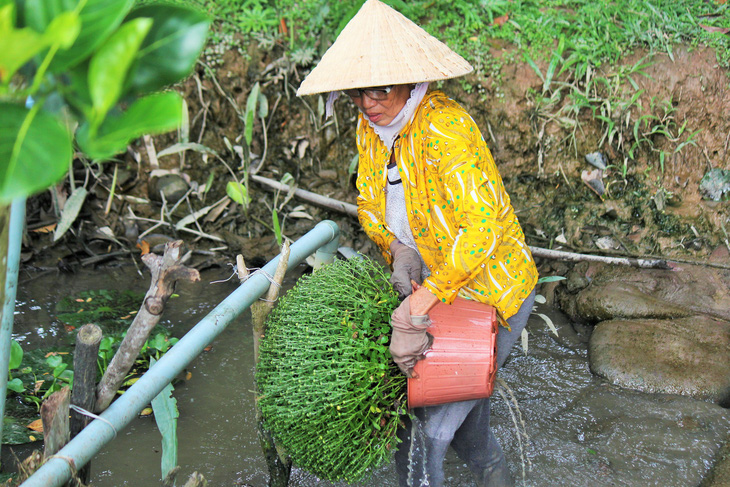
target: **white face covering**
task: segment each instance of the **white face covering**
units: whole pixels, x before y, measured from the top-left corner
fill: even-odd
[[[395,139],[403,128],[410,120],[427,91],[429,83],[426,82],[416,84],[404,106],[397,116],[386,126],[379,126],[370,121],[366,115],[364,115],[370,125],[388,148],[391,148]],[[341,96],[341,91],[330,92],[326,104],[326,117],[332,116],[334,108],[334,102]]]
[[[405,125],[409,123],[416,109],[427,92],[429,82],[417,83],[411,91],[410,96],[401,110],[387,126],[380,126],[375,124],[365,115],[365,119],[368,120],[369,124],[387,147],[392,148],[394,142],[398,135]]]

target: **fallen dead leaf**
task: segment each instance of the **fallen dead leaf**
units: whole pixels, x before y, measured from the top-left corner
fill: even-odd
[[[708,32],[715,33],[713,32],[718,32],[724,34],[726,34],[730,32],[730,28],[724,27],[709,26],[701,24],[699,24],[700,27]]]
[[[45,358],[47,358],[51,356],[62,355],[67,355],[71,352],[48,352],[45,356]]]
[[[58,223],[55,223],[41,227],[37,229],[31,230],[32,233],[50,233],[54,231]]]
[[[140,417],[144,417],[149,416],[153,414],[153,409],[150,407],[146,407],[141,411],[139,415]]]
[[[143,240],[136,244],[137,248],[140,248],[141,252],[141,255],[145,255],[149,253],[150,251],[150,246],[148,242]]]
[[[34,421],[27,425],[27,429],[28,428],[34,431],[41,433],[43,432],[43,428],[42,419],[38,419]]]

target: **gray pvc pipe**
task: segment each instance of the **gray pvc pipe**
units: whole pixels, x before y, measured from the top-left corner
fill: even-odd
[[[274,275],[280,257],[276,256],[260,271],[253,274],[184,336],[132,386],[100,415],[100,419],[94,420],[63,448],[22,484],[21,487],[54,487],[62,485],[71,478],[72,472],[86,464],[103,446],[114,438],[118,432],[135,418],[141,410],[222,332],[228,324],[245,310],[269,289],[270,282],[264,275]],[[331,221],[323,221],[291,246],[288,264],[291,269],[316,251],[317,261],[323,263],[332,262],[337,251],[339,232],[337,225]]]
[[[26,198],[20,198],[12,202],[10,211],[9,234],[5,283],[5,299],[3,305],[0,327],[0,399],[0,438],[2,438],[4,411],[5,413],[5,401],[8,379],[8,373],[14,317],[21,246],[24,227],[26,203]]]

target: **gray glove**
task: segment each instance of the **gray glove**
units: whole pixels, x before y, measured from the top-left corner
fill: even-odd
[[[409,298],[406,298],[392,314],[391,319],[392,333],[390,347],[391,357],[406,377],[414,377],[413,369],[417,361],[425,358],[425,353],[431,346],[433,342],[433,336],[425,331],[432,324],[428,315],[411,315]]]
[[[408,296],[412,293],[412,288],[411,279],[421,285],[422,282],[421,277],[422,261],[420,256],[417,251],[402,243],[396,239],[390,245],[390,251],[393,258],[392,266],[393,270],[389,281],[402,299]]]

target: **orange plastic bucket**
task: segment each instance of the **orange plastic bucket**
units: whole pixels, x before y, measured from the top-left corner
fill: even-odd
[[[426,358],[417,362],[414,371],[418,376],[407,380],[408,407],[413,408],[489,397],[492,392],[497,369],[496,358],[496,342],[498,327],[495,307],[458,297],[451,306],[440,302],[428,312],[433,325],[426,330],[434,336],[433,346],[426,352]]]

